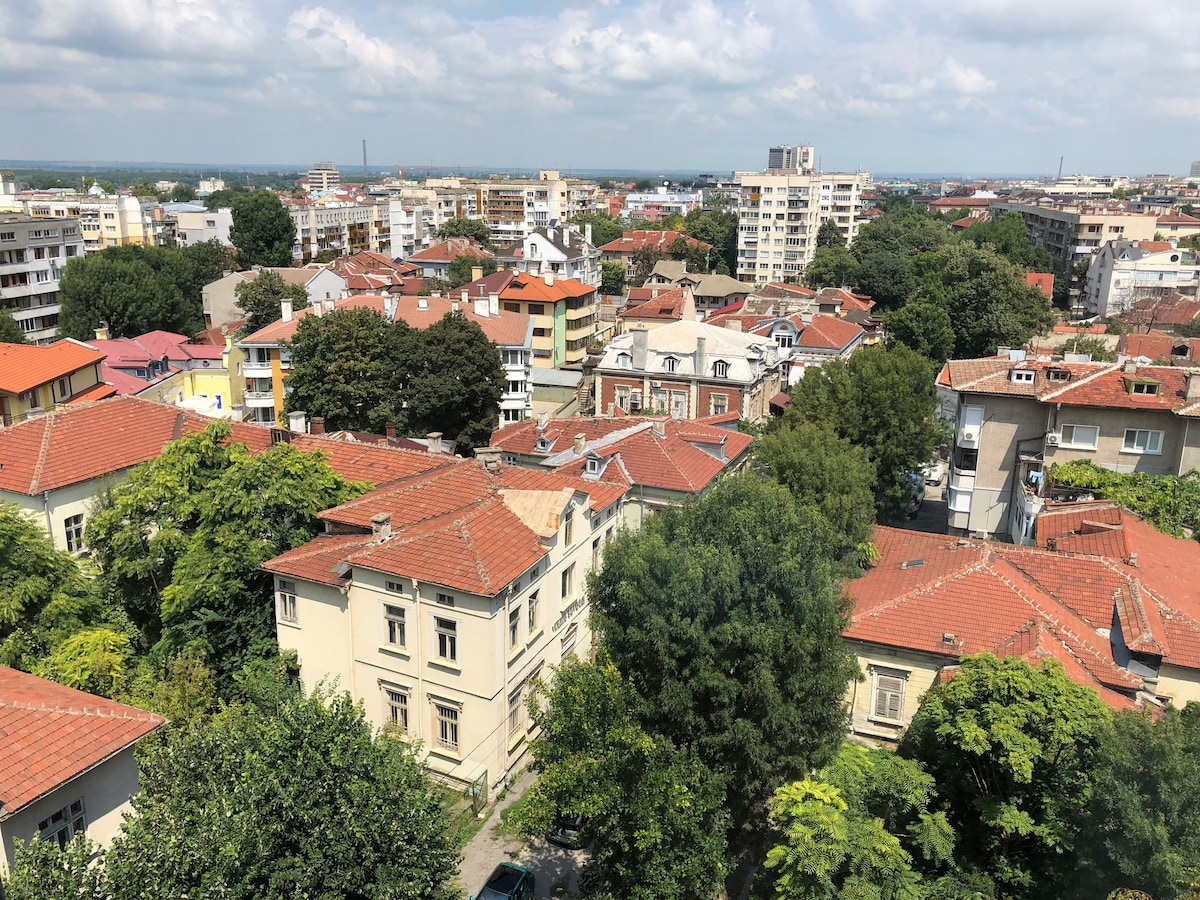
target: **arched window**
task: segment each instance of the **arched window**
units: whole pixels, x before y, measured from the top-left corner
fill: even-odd
[[[679,360],[675,357],[669,356],[664,358],[664,370],[666,373],[673,374],[678,371]]]
[[[714,362],[714,376],[718,378],[725,378],[728,376],[729,364],[723,360],[718,360]]]

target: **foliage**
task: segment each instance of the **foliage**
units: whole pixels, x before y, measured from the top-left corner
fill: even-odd
[[[497,262],[493,257],[481,258],[464,254],[454,258],[449,264],[446,271],[449,288],[453,289],[469,283],[474,280],[473,269],[477,267],[481,269],[483,276],[489,275],[497,271]]]
[[[291,216],[276,194],[267,190],[258,190],[248,193],[235,195],[232,204],[232,222],[229,239],[237,251],[239,265],[247,268],[255,265],[268,266],[291,266],[296,229]]]
[[[480,219],[452,218],[443,223],[435,233],[437,237],[444,239],[460,237],[470,238],[483,247],[491,250],[495,250],[487,223]]]
[[[1177,537],[1200,528],[1200,473],[1193,471],[1181,476],[1155,475],[1141,472],[1117,473],[1082,459],[1050,466],[1048,474],[1052,486],[1073,488],[1082,493],[1089,493],[1100,499],[1111,500],[1127,508],[1162,532]]]
[[[129,636],[109,628],[99,627],[79,631],[59,643],[50,654],[34,666],[33,674],[56,681],[76,689],[109,697],[114,697],[123,686],[133,653]]]
[[[456,869],[457,849],[448,837],[440,792],[430,783],[411,746],[387,734],[375,735],[362,710],[348,696],[319,690],[309,697],[295,696],[268,713],[242,703],[229,706],[201,726],[172,729],[165,742],[149,743],[140,755],[142,792],[132,799],[136,814],[127,820],[107,855],[106,868],[114,900],[161,896],[185,898],[333,898],[449,898],[455,896],[448,884]]]
[[[723,783],[691,754],[678,751],[668,740],[648,734],[635,718],[638,702],[632,688],[601,650],[596,663],[582,662],[572,656],[555,670],[551,684],[537,682],[529,700],[530,715],[541,733],[529,748],[539,777],[507,824],[526,837],[543,837],[560,816],[585,815],[594,844],[582,887],[585,897],[639,900],[713,897],[723,885],[727,823]]]
[[[807,422],[790,422],[777,428],[756,442],[754,453],[763,470],[788,488],[799,503],[820,513],[832,529],[834,547],[843,552],[869,539],[874,527],[875,514],[874,497],[875,470],[866,450],[837,435],[830,426]]]
[[[714,251],[685,236],[676,237],[668,246],[667,252],[671,259],[675,260],[684,261],[688,272],[697,273],[709,273]]]
[[[815,240],[816,249],[827,248],[846,247],[846,238],[833,218],[827,218],[820,224]]]
[[[24,344],[28,343],[23,330],[13,317],[9,308],[0,306],[0,343]]]
[[[155,200],[159,200],[159,193],[155,187],[145,182],[140,182],[131,186],[131,191],[135,197],[144,198]]]
[[[604,260],[601,264],[601,280],[600,293],[607,295],[620,295],[624,293],[626,271],[625,267],[621,262]]]
[[[8,872],[0,880],[0,895],[9,900],[109,900],[104,868],[90,863],[97,848],[90,841],[81,837],[60,848],[57,842],[35,839],[28,843],[15,840],[15,854]]]
[[[804,272],[805,284],[812,288],[852,286],[859,281],[860,263],[842,243],[835,246],[818,247]]]
[[[190,655],[203,658],[215,674],[220,692],[229,697],[234,674],[253,661],[277,655],[270,576],[258,568],[264,561],[307,542],[319,529],[317,514],[362,492],[366,486],[345,481],[325,464],[319,454],[303,454],[284,442],[254,456],[243,445],[229,442],[230,426],[215,422],[203,431],[170,443],[159,457],[135,468],[126,480],[111,490],[88,521],[85,536],[101,569],[105,586],[139,630],[142,643],[169,658],[187,649]]]
[[[1080,335],[1064,341],[1054,348],[1054,353],[1060,356],[1067,354],[1089,354],[1093,362],[1108,362],[1114,360],[1114,352],[1105,341],[1095,335]]]
[[[736,271],[737,255],[737,237],[738,219],[736,214],[728,210],[713,210],[709,211],[696,209],[688,213],[684,220],[683,230],[689,237],[707,243],[713,247],[709,268],[715,273],[728,275]]]
[[[179,655],[162,664],[154,657],[143,657],[126,681],[126,689],[119,699],[135,707],[152,711],[164,716],[175,726],[183,727],[194,721],[200,721],[214,709],[217,699],[213,672],[198,659],[185,655]]]
[[[1069,894],[1081,898],[1100,896],[1119,887],[1143,890],[1155,898],[1187,897],[1200,879],[1200,832],[1195,825],[1200,802],[1200,705],[1192,703],[1182,710],[1170,706],[1155,718],[1144,711],[1119,713],[1103,740],[1096,767],[1090,775],[1094,788],[1083,839],[1078,842],[1077,876]]]
[[[927,691],[900,745],[901,754],[920,763],[935,780],[939,795],[946,801],[949,820],[959,837],[957,856],[961,865],[990,874],[1010,897],[1061,896],[1072,869],[1061,862],[1072,850],[1092,793],[1090,775],[1097,760],[1101,738],[1112,717],[1096,692],[1071,680],[1060,663],[1049,659],[1036,669],[1018,657],[999,659],[986,653],[964,659],[954,678]]]
[[[270,324],[279,320],[282,314],[281,301],[287,299],[293,303],[293,311],[309,307],[309,297],[307,289],[302,285],[285,281],[279,273],[269,269],[261,269],[252,281],[243,281],[235,286],[235,303],[247,319],[240,336],[247,336]]]
[[[232,208],[239,197],[246,195],[249,191],[244,187],[236,186],[232,188],[225,188],[208,194],[203,200],[205,207],[209,210],[224,208]]]
[[[851,251],[860,263],[857,286],[860,292],[870,295],[883,310],[895,308],[906,302],[916,287],[914,261],[917,254],[937,249],[949,240],[946,225],[936,217],[905,199],[887,204],[886,214],[863,226],[851,246]]]
[[[628,677],[641,699],[638,719],[649,732],[665,738],[737,786],[728,803],[734,826],[746,836],[776,787],[827,761],[841,742],[846,722],[841,700],[857,668],[839,638],[848,611],[831,571],[829,527],[811,510],[800,507],[784,487],[748,473],[729,478],[693,506],[668,509],[645,522],[640,533],[624,533],[606,547],[603,569],[588,576],[596,628],[617,669]]]
[[[774,421],[773,429],[809,422],[832,429],[841,438],[866,450],[876,471],[875,493],[877,513],[886,516],[901,512],[908,496],[908,476],[931,460],[939,435],[935,414],[937,405],[934,365],[915,351],[899,344],[888,348],[866,347],[852,355],[848,361],[834,360],[806,370],[804,378],[791,389],[792,402],[781,418]]]
[[[912,257],[901,252],[884,249],[871,249],[853,253],[859,263],[855,290],[873,298],[881,311],[898,308],[910,298],[916,287]]]
[[[1027,271],[1048,273],[1053,271],[1053,259],[1044,247],[1034,247],[1030,241],[1021,215],[1016,212],[1009,212],[997,218],[977,221],[959,235],[959,240],[970,242],[979,247],[990,245],[995,251],[1021,269]]]
[[[183,183],[177,183],[170,193],[170,200],[174,202],[186,202],[196,200],[197,196],[196,190],[193,186]]]
[[[668,257],[665,253],[652,246],[643,246],[634,251],[631,257],[633,272],[631,279],[632,283],[637,286],[643,285],[651,275],[657,263]]]
[[[893,346],[900,344],[906,346],[938,364],[945,362],[954,351],[955,336],[950,317],[945,307],[937,303],[925,301],[914,301],[886,314],[884,322],[888,345]]]
[[[576,225],[581,232],[585,232],[585,226],[589,224],[592,226],[592,244],[597,247],[601,247],[623,236],[624,230],[620,222],[610,215],[602,213],[581,213],[568,220],[568,224]]]

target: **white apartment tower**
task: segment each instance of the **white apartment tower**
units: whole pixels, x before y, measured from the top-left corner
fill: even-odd
[[[340,173],[333,161],[324,161],[316,163],[307,173],[309,192],[316,192],[330,190],[340,184]]]
[[[812,174],[814,170],[815,148],[811,146],[802,146],[782,145],[769,148],[767,170],[794,170],[801,174]]]

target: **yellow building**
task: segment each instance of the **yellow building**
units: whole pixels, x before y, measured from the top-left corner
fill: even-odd
[[[6,427],[54,409],[63,404],[99,399],[113,395],[116,391],[102,380],[101,367],[104,355],[93,348],[72,339],[65,339],[46,346],[0,344],[0,427]]]
[[[131,244],[161,244],[165,241],[166,225],[160,205],[156,202],[126,195],[108,195],[94,188],[92,192],[86,193],[59,191],[28,191],[4,196],[3,202],[12,209],[40,219],[66,218],[78,219],[85,253],[91,253],[110,247]]]

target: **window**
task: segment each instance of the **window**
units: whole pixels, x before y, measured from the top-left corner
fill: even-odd
[[[670,391],[671,414],[673,418],[679,419],[686,418],[688,406],[688,392]]]
[[[520,606],[512,608],[509,615],[509,642],[510,648],[515,648],[518,646],[520,634],[519,630],[520,622]]]
[[[437,656],[441,659],[453,662],[457,660],[457,622],[435,616],[435,630],[437,646]]]
[[[1131,429],[1125,429],[1122,452],[1160,455],[1162,451],[1163,431],[1158,431]]]
[[[62,848],[76,837],[83,837],[86,833],[86,817],[82,798],[55,812],[47,818],[39,822],[38,826],[42,840],[49,842],[54,841]]]
[[[1135,395],[1158,395],[1160,390],[1161,385],[1157,382],[1141,381],[1130,382],[1130,392]]]
[[[278,583],[279,600],[278,613],[280,621],[293,624],[298,623],[295,582],[281,579]]]
[[[457,752],[459,746],[459,710],[454,707],[435,703],[434,707],[437,727],[436,742],[439,747]]]
[[[451,595],[440,593],[436,593],[436,602],[440,605],[455,607],[455,598]]]
[[[387,591],[394,593],[403,593],[403,586],[398,582],[389,580],[385,582],[385,587]]]
[[[794,347],[794,335],[787,331],[781,331],[774,334],[775,341],[778,347],[783,348],[790,348]]]
[[[678,371],[679,359],[669,356],[663,360],[664,371],[669,374],[673,374]]]
[[[526,684],[522,683],[509,697],[508,734],[511,740],[521,729],[525,719],[525,709],[524,696]]]
[[[632,368],[632,356],[627,353],[620,353],[617,357],[617,364],[620,369],[628,369]]]
[[[726,361],[718,360],[714,364],[714,376],[718,378],[724,378],[728,377],[729,365]]]
[[[724,394],[715,394],[711,396],[711,415],[722,415],[728,412],[728,397]]]
[[[529,315],[545,315],[545,305],[540,303],[530,303],[528,310]]]
[[[895,670],[879,669],[873,672],[873,693],[871,718],[894,722],[902,721],[904,705],[904,695],[908,673]]]
[[[384,614],[387,644],[397,647],[406,647],[406,633],[405,610],[401,607],[385,603]]]
[[[566,510],[563,516],[564,534],[564,546],[569,547],[573,542],[574,507],[571,507]]]
[[[67,550],[71,553],[77,553],[84,549],[83,535],[84,531],[84,514],[76,514],[65,519],[64,524]]]
[[[601,467],[601,462],[599,458],[595,457],[588,457],[586,461],[586,474],[596,475],[600,473]]]
[[[561,575],[561,595],[564,600],[572,596],[573,592],[573,577],[574,563],[564,569]]]
[[[406,734],[409,730],[409,696],[406,690],[390,686],[384,686],[386,709],[388,723]]]
[[[569,654],[574,652],[577,641],[578,623],[572,623],[566,630],[561,640],[562,654],[564,658]]]
[[[1034,370],[1018,369],[1014,369],[1011,373],[1011,382],[1016,383],[1031,384],[1034,382],[1035,374]]]
[[[642,408],[642,393],[641,389],[631,389],[629,396],[629,411],[634,413],[639,412]]]
[[[1062,425],[1061,446],[1078,449],[1095,449],[1097,445],[1099,428],[1095,426],[1071,425]]]
[[[1056,382],[1062,382],[1069,381],[1071,375],[1070,371],[1065,369],[1052,368],[1047,370],[1047,376],[1049,381]]]

